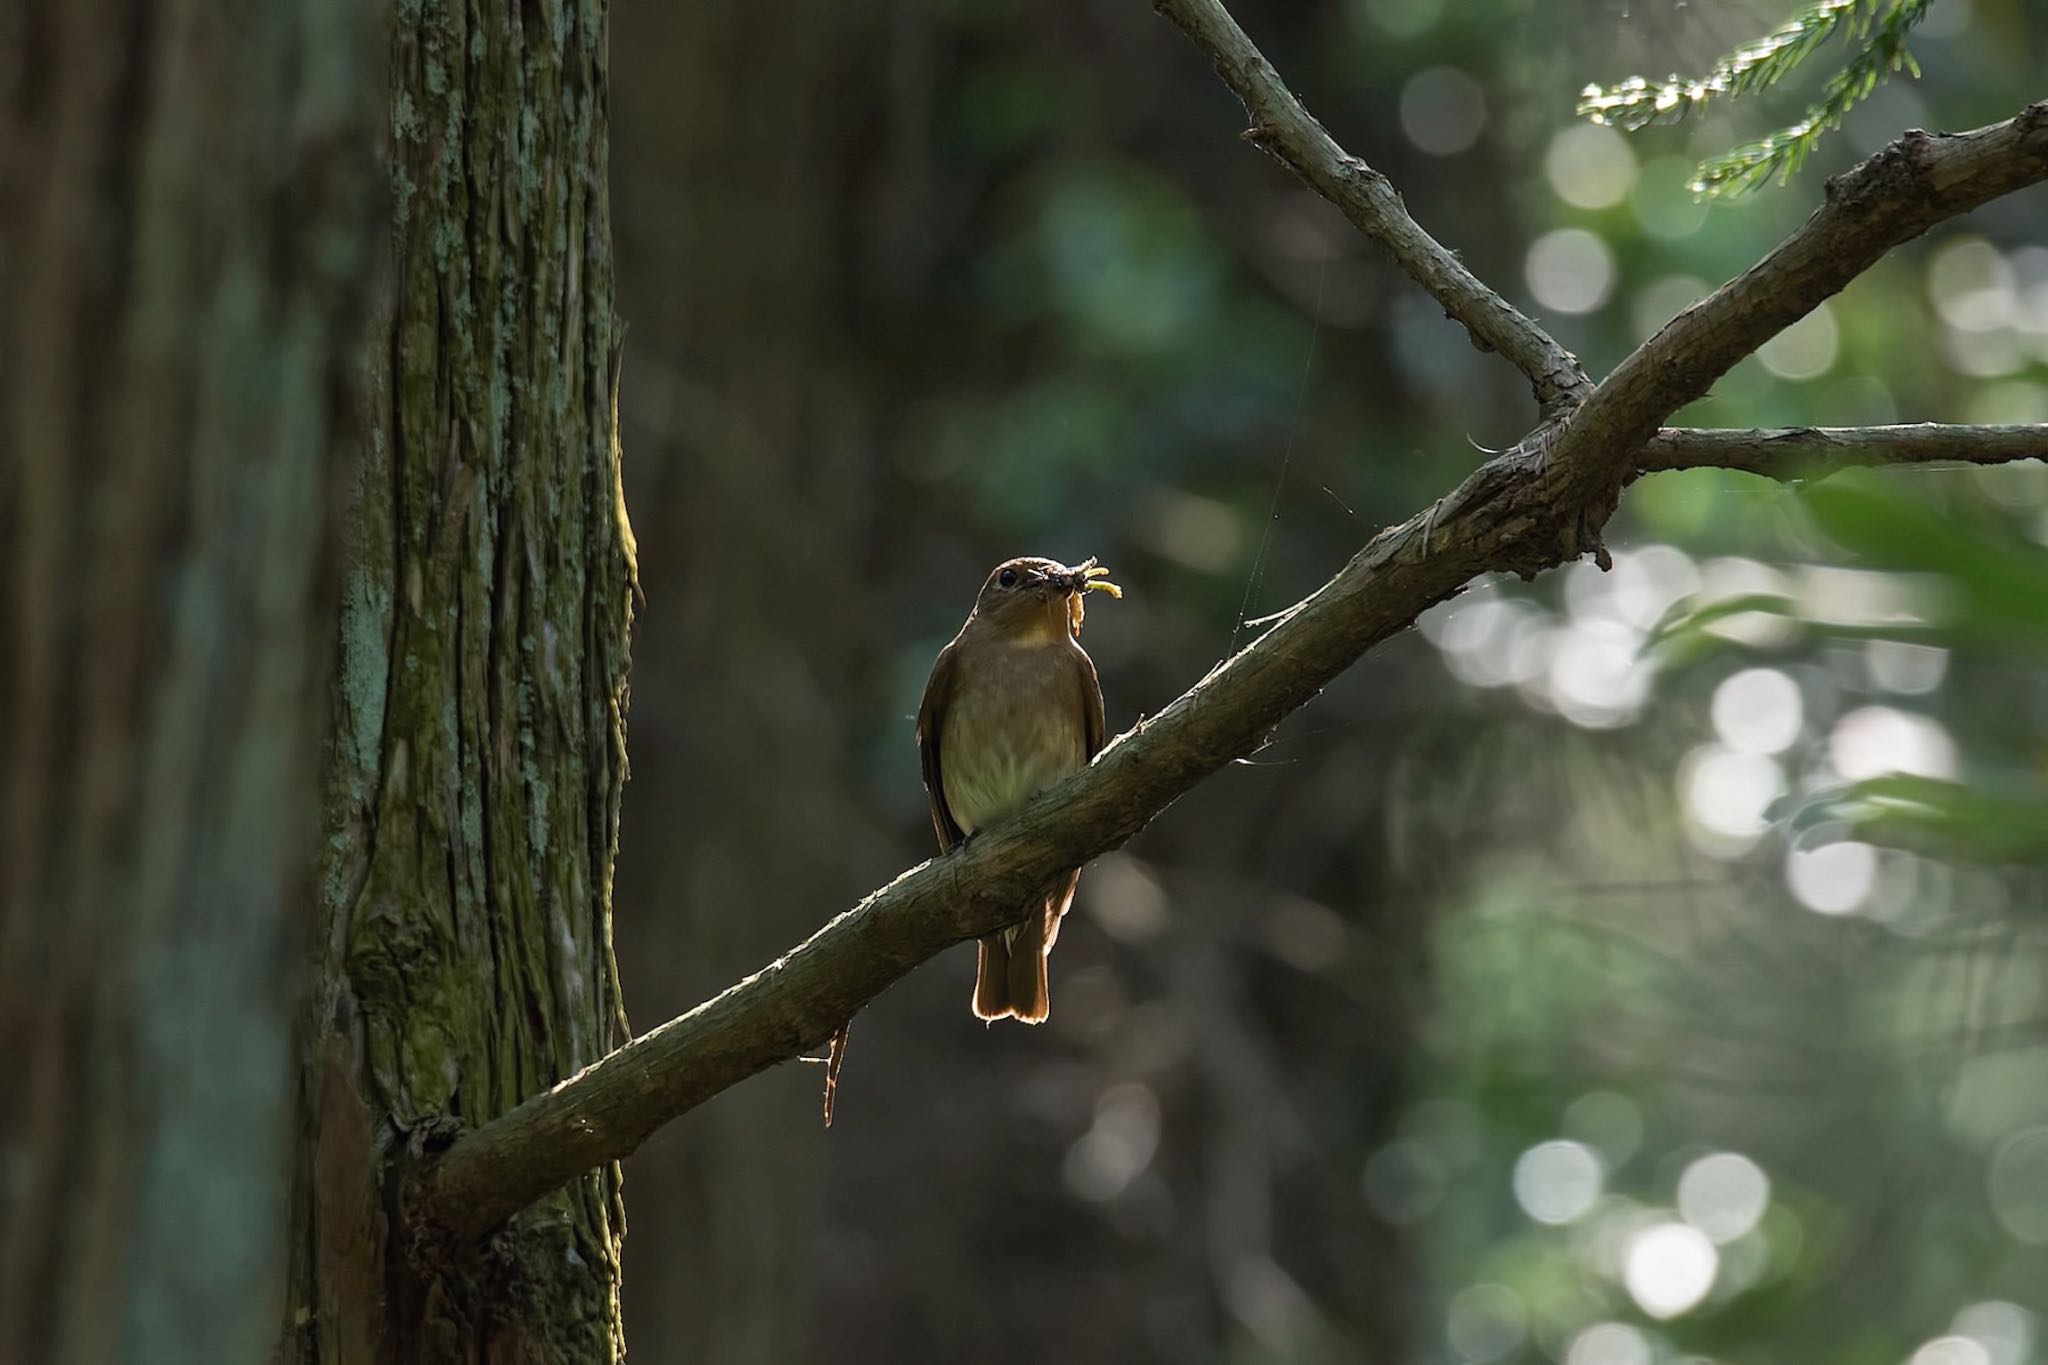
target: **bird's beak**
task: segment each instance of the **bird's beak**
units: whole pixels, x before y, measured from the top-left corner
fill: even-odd
[[[1063,569],[1057,572],[1038,571],[1031,584],[1036,593],[1044,600],[1069,597],[1079,590],[1075,585],[1075,570]]]

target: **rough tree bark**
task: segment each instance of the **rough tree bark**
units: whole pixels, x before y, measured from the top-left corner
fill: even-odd
[[[364,273],[374,238],[368,70],[374,24],[348,0],[65,1],[0,12],[0,842],[0,1173],[0,1361],[254,1361],[274,1334],[286,1229],[282,1195],[290,1136],[289,1025],[311,891],[323,674],[331,646],[332,494],[346,449]]]
[[[397,1192],[415,1159],[601,1056],[627,1036],[610,935],[611,870],[624,765],[623,719],[634,549],[621,495],[615,412],[620,343],[613,307],[607,156],[606,15],[602,5],[419,2],[397,7],[388,50],[392,294],[373,322],[359,469],[347,531],[313,996],[305,1018],[285,1356],[295,1361],[596,1361],[622,1355],[617,1273],[623,1228],[617,1166],[603,1163],[522,1213],[479,1259],[422,1236]]]

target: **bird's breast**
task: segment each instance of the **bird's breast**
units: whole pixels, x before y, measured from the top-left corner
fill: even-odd
[[[1011,667],[964,679],[954,697],[941,738],[941,762],[945,800],[956,822],[969,833],[1003,816],[1085,764],[1084,721],[1070,663],[1064,660],[1019,659]],[[1048,665],[1064,663],[1068,677]]]

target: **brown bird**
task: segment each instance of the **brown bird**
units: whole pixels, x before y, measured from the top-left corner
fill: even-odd
[[[959,634],[939,653],[920,704],[916,731],[932,816],[942,852],[1014,812],[1039,792],[1086,765],[1104,744],[1104,708],[1096,668],[1078,642],[1084,593],[1094,589],[1122,595],[1092,560],[1071,568],[1050,559],[1027,557],[1008,560],[991,572]],[[1050,1012],[1046,960],[1078,882],[1079,868],[1065,873],[1019,923],[980,939],[973,1008],[977,1018],[1042,1022]]]

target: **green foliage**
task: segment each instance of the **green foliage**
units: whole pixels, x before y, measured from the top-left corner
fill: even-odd
[[[1945,646],[1967,644],[2011,655],[2033,655],[2048,647],[2048,614],[2042,610],[2042,585],[2048,582],[2048,551],[1994,517],[1965,517],[1901,484],[1899,475],[1860,471],[1842,473],[1801,490],[1798,497],[1810,525],[1859,563],[1888,572],[1923,576],[1931,590],[1932,619],[1844,620],[1813,611],[1795,597],[1775,591],[1678,602],[1646,635],[1642,649],[1656,652],[1667,667],[1680,668],[1734,646],[1727,625],[1744,616],[1767,616],[1791,628],[1789,635],[1842,640],[1878,639]]]
[[[1932,0],[1821,0],[1764,38],[1728,54],[1705,76],[1689,79],[1675,74],[1658,83],[1636,76],[1611,87],[1587,86],[1577,111],[1595,123],[1612,123],[1632,131],[1653,123],[1679,120],[1714,101],[1760,92],[1778,83],[1838,33],[1859,45],[1846,64],[1827,80],[1820,99],[1796,122],[1703,163],[1691,187],[1700,196],[1734,195],[1759,187],[1775,174],[1781,183],[1795,173],[1821,141],[1888,75],[1903,68],[1917,76],[1920,71],[1905,42],[1912,28],[1923,19]]]
[[[1892,773],[1820,792],[1793,811],[1788,828],[1795,835],[1829,826],[1866,842],[1982,863],[2048,865],[2048,789],[2018,787],[2005,791],[1914,774]]]
[[[1864,473],[1837,476],[1802,490],[1798,497],[1811,525],[1857,564],[1922,581],[1931,617],[1844,621],[1791,593],[1761,592],[1679,603],[1650,631],[1643,645],[1674,671],[1738,647],[1728,632],[1744,617],[1766,617],[1785,627],[1780,643],[1879,640],[1973,650],[1985,658],[2027,659],[2048,648],[2048,613],[2042,610],[2043,583],[2048,583],[2048,551],[1993,515],[1965,516],[1903,484],[1898,476]],[[2002,754],[1968,783],[1909,773],[1892,773],[1822,789],[1789,808],[1785,833],[1794,840],[1845,836],[1874,844],[1982,864],[2048,865],[2048,786]]]
[[[1666,666],[1675,669],[1727,648],[1730,642],[1714,628],[1748,615],[1762,615],[1788,621],[1798,620],[1797,601],[1783,593],[1746,593],[1702,603],[1691,598],[1678,603],[1648,632],[1641,649],[1646,653],[1655,652]]]
[[[1939,575],[1953,600],[1952,620],[1956,627],[2016,649],[2048,644],[2048,614],[2042,607],[2043,584],[2048,582],[2048,549],[2022,538],[2009,525],[1988,517],[1968,518],[1948,511],[1879,474],[1864,472],[1830,479],[1805,490],[1801,500],[1816,527],[1831,540],[1863,560],[1890,569]]]

